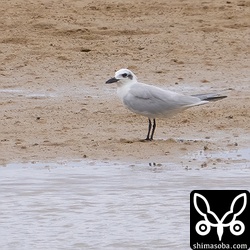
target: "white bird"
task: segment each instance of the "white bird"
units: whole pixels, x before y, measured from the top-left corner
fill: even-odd
[[[137,78],[133,72],[127,69],[120,69],[115,73],[115,77],[112,78],[105,82],[108,84],[116,82],[117,84],[117,93],[119,97],[125,106],[134,113],[142,115],[148,117],[149,124],[148,129],[146,140],[153,140],[153,138],[156,126],[155,118],[163,118],[170,117],[182,111],[191,107],[208,103],[210,101],[214,101],[227,97],[216,94],[186,95],[181,94],[171,91],[162,89],[158,87],[138,82]]]

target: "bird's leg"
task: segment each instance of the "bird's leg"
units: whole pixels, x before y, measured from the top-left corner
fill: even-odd
[[[148,119],[149,123],[148,128],[148,132],[147,136],[145,140],[148,140],[146,141],[151,140],[150,137],[150,133],[152,125],[152,123],[150,119]],[[152,135],[151,136],[152,138]]]
[[[156,121],[157,120],[153,119],[153,126],[151,135],[150,140],[153,140],[153,136],[155,131],[156,125]]]

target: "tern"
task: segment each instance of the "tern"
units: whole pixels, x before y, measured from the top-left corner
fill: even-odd
[[[211,101],[215,101],[228,97],[213,93],[205,94],[189,95],[185,95],[171,91],[160,88],[155,86],[142,83],[138,82],[135,74],[131,70],[127,69],[121,69],[116,72],[114,77],[106,81],[106,84],[117,83],[117,93],[122,102],[126,108],[133,112],[137,114],[142,115],[148,118],[148,132],[145,140],[153,140],[154,134],[156,127],[156,118],[167,118],[172,116],[189,108],[196,106],[205,104]]]

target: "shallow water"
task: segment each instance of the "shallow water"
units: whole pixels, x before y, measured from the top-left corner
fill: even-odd
[[[191,191],[195,189],[249,189],[250,179],[250,167],[239,168],[235,167],[215,169],[211,168],[195,169],[188,170],[182,167],[145,165],[107,164],[82,162],[60,163],[12,164],[5,167],[0,167],[0,182],[1,187],[0,200],[0,221],[1,225],[0,232],[1,237],[0,244],[0,249],[6,250],[23,249],[137,249],[189,249],[189,196]]]

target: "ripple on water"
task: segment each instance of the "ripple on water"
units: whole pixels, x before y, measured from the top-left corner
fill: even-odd
[[[0,249],[117,249],[189,249],[189,196],[191,191],[195,189],[249,189],[249,181],[250,167],[216,168],[200,168],[188,170],[182,167],[175,166],[134,164],[135,165],[104,163],[79,162],[74,162],[23,164],[12,164],[0,168],[0,174],[1,226],[0,230],[1,238]]]

